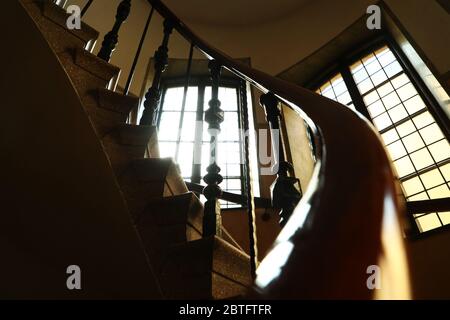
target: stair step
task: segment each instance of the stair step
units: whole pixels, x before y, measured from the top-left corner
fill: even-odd
[[[214,236],[177,245],[168,249],[158,273],[168,298],[177,299],[188,299],[193,298],[191,290],[196,287],[186,285],[181,288],[180,283],[184,283],[185,279],[196,279],[199,281],[198,286],[204,290],[208,288],[207,292],[204,292],[203,298],[224,299],[243,294],[252,283],[252,277],[251,279],[249,257],[219,237]]]
[[[133,216],[140,214],[144,209],[150,199],[154,198],[174,196],[189,192],[183,180],[179,175],[179,171],[172,159],[146,158],[147,159],[134,160],[121,172],[117,176],[118,180],[128,205],[130,211]]]
[[[95,91],[95,95],[98,103],[98,107],[101,108],[123,114],[128,116],[133,109],[137,109],[139,105],[139,98],[134,96],[129,95],[127,96],[120,93],[109,90],[104,88],[101,88]]]
[[[109,87],[113,90],[115,89],[117,81],[121,73],[121,69],[101,59],[95,55],[83,49],[75,48],[74,51],[74,61],[76,65],[100,79],[104,80],[106,83],[110,83],[114,79],[113,83]]]
[[[123,124],[118,126],[112,131],[105,135],[102,140],[105,150],[108,155],[113,168],[116,173],[121,172],[132,160],[143,159],[150,140],[152,139],[156,132],[156,128],[153,126],[142,126]]]
[[[99,32],[84,22],[81,23],[81,29],[77,29],[71,30],[67,27],[66,23],[69,16],[64,9],[57,6],[50,1],[36,0],[19,0],[38,25],[44,35],[55,51],[57,53],[63,52],[70,48],[83,48],[88,50],[92,50],[99,36]]]
[[[153,261],[161,259],[161,250],[175,244],[201,239],[202,233],[203,206],[199,199],[192,193],[186,193],[186,194],[150,200],[141,214],[137,215],[135,222],[137,229],[140,234],[147,252]]]

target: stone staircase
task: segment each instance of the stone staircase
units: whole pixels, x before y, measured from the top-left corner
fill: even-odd
[[[131,95],[126,97],[115,91],[121,70],[93,55],[92,51],[99,36],[96,30],[83,22],[81,30],[69,30],[66,26],[67,15],[65,11],[48,1],[19,0],[51,46],[70,79],[96,132],[110,163],[128,207],[130,215],[142,240],[165,297],[172,299],[225,299],[243,295],[252,282],[250,271],[249,257],[243,252],[225,230],[223,238],[219,237],[202,238],[203,205],[195,195],[189,192],[172,160],[159,158],[156,128],[151,126],[138,126],[125,123],[130,112],[139,106],[139,98]]]

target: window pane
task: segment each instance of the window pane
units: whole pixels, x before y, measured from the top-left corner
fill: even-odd
[[[422,113],[419,115],[414,117],[413,120],[414,123],[417,128],[420,129],[434,122],[434,120],[429,112],[428,111],[423,113]]]
[[[394,123],[399,121],[407,117],[408,115],[405,108],[401,105],[398,106],[393,108],[388,111],[389,115],[391,119]]]
[[[383,114],[373,119],[375,125],[380,131],[384,129],[392,124],[392,122],[389,117],[387,113],[383,113]]]
[[[390,155],[393,160],[399,159],[400,158],[406,155],[407,153],[401,141],[399,141],[389,145],[387,148]]]
[[[433,164],[433,160],[428,150],[427,149],[423,149],[410,154],[410,156],[417,170],[419,170],[427,167]]]
[[[190,177],[192,176],[193,154],[193,150],[194,144],[192,143],[180,143],[179,148],[179,150],[177,162],[180,168],[181,173],[183,177]]]
[[[450,148],[449,144],[447,140],[442,140],[429,146],[429,149],[433,157],[436,162],[442,161],[447,159],[450,158]]]
[[[408,152],[410,153],[422,148],[425,147],[425,146],[420,136],[417,132],[414,133],[402,139],[402,140]]]
[[[196,118],[196,113],[194,112],[185,112],[184,114],[182,127],[181,136],[181,141],[189,141],[193,142],[195,139]]]
[[[353,106],[351,97],[346,86],[345,82],[342,77],[341,73],[337,73],[332,79],[321,86],[316,92],[324,96],[340,103],[346,105],[350,108],[354,110],[354,106]],[[351,108],[349,104],[352,104]]]
[[[396,130],[394,129],[392,129],[386,132],[387,133],[382,134],[382,137],[386,145],[387,145],[398,140],[399,140],[399,135],[398,135]]]
[[[371,80],[370,79],[366,79],[357,85],[358,88],[362,95],[363,94],[367,92],[373,88],[373,85]]]
[[[416,219],[418,225],[421,232],[425,232],[439,227],[441,226],[439,219],[435,213],[430,213],[432,214],[427,214]]]
[[[160,157],[163,158],[173,158],[175,157],[176,147],[176,143],[174,142],[159,142],[159,147]]]
[[[197,110],[198,94],[198,87],[194,87],[190,86],[188,89],[186,101],[185,110],[188,111],[195,111]]]
[[[163,110],[166,111],[180,111],[182,106],[183,91],[184,91],[182,87],[177,87],[175,88],[168,88],[165,93],[164,100]]]
[[[440,129],[437,124],[433,124],[429,126],[420,130],[420,133],[424,140],[427,145],[437,141],[443,139],[444,137],[441,130]]]
[[[374,74],[378,71],[381,70],[381,66],[377,60],[375,60],[370,63],[366,65],[365,66],[366,70],[370,76]]]
[[[450,191],[448,186],[446,185],[442,185],[444,186],[441,186],[428,190],[428,194],[430,195],[431,199],[445,198],[450,197]]]
[[[394,88],[391,83],[387,82],[389,83],[387,83],[383,85],[378,89],[377,90],[381,98],[387,95],[393,91],[394,91]]]
[[[376,117],[382,113],[386,111],[386,110],[383,105],[383,103],[379,100],[374,103],[368,106],[368,110],[370,114],[372,117]]]
[[[372,81],[375,86],[381,85],[380,84],[388,79],[384,71],[382,70],[379,71],[371,76]]]
[[[410,115],[415,113],[425,108],[426,108],[426,106],[420,96],[417,95],[404,102],[404,104],[407,110]]]
[[[418,177],[414,177],[414,178],[407,180],[402,183],[403,188],[406,196],[409,196],[417,194],[423,191],[424,189],[423,185],[422,185],[421,181]]]
[[[400,136],[403,137],[412,133],[416,131],[416,129],[413,124],[412,121],[408,121],[396,127],[396,128]]]
[[[219,137],[219,141],[239,141],[239,133],[238,116],[237,112],[225,112],[224,115],[224,121],[221,125],[221,131]]]
[[[417,94],[417,92],[414,87],[411,83],[408,84],[398,89],[397,92],[400,97],[402,101],[404,101],[412,97]]]
[[[408,175],[413,173],[414,172],[414,168],[410,159],[408,158],[410,157],[405,157],[403,158],[398,160],[394,162],[394,165],[400,178],[401,178]]]
[[[162,112],[161,119],[159,127],[158,136],[159,140],[166,141],[176,141],[178,137],[180,116],[180,112]]]
[[[389,109],[397,105],[401,102],[398,96],[394,91],[393,93],[389,94],[386,96],[382,98],[383,103],[387,109]]]
[[[420,178],[427,189],[429,189],[442,184],[445,182],[442,176],[439,171],[440,170],[435,169],[424,174],[420,175]]]
[[[221,109],[225,111],[237,111],[237,90],[233,88],[225,88],[221,87],[220,89],[219,87],[219,99],[221,102]]]

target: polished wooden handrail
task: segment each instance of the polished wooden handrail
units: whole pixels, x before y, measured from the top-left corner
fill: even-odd
[[[316,144],[317,161],[311,183],[291,218],[278,237],[271,251],[261,263],[255,285],[255,297],[282,298],[356,298],[360,299],[383,298],[408,298],[410,294],[407,260],[400,223],[400,215],[404,213],[404,207],[397,197],[395,182],[390,163],[378,134],[365,118],[340,104],[300,87],[249,67],[235,60],[209,44],[198,36],[159,0],[148,0],[163,17],[170,20],[176,30],[210,58],[215,60],[229,70],[264,92],[272,92],[278,99],[298,113],[311,126]],[[382,290],[372,290],[368,284],[367,269],[373,265],[379,265],[382,271]]]

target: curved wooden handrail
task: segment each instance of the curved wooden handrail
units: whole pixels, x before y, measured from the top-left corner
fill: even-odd
[[[378,134],[367,120],[344,106],[300,87],[244,65],[210,45],[198,36],[159,0],[147,0],[164,18],[171,20],[177,31],[200,50],[232,72],[265,92],[271,91],[281,101],[298,113],[313,129],[316,141],[317,162],[312,181],[294,213],[278,237],[272,250],[261,263],[255,285],[255,297],[280,298],[355,298],[359,299],[384,298],[408,298],[410,294],[407,260],[400,223],[400,216],[403,212],[403,204],[399,202],[390,162]],[[371,265],[378,265],[381,269],[381,290],[371,290],[367,285]]]

